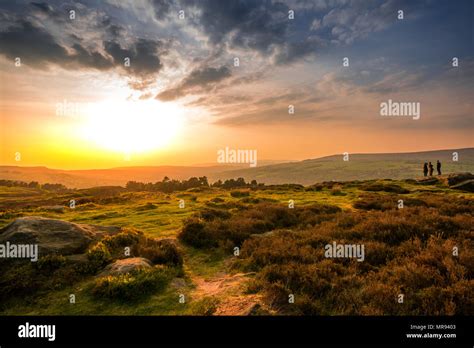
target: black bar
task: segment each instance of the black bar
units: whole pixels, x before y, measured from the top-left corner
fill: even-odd
[[[0,347],[5,348],[19,344],[47,345],[70,344],[124,345],[155,344],[162,346],[169,344],[190,344],[194,346],[201,344],[217,344],[221,345],[238,344],[284,344],[288,345],[303,344],[340,344],[344,345],[365,344],[385,344],[398,345],[403,344],[433,346],[433,345],[466,346],[472,347],[474,341],[472,317],[331,317],[191,317],[187,316],[169,317],[63,316],[2,316],[0,320]],[[55,325],[56,336],[54,342],[50,342],[45,338],[18,338],[19,326],[27,323],[38,325]],[[411,329],[411,325],[433,325],[433,330],[426,329],[422,332],[456,334],[456,338],[407,338],[407,334],[420,332],[419,330]],[[436,325],[455,325],[455,329],[436,330]]]

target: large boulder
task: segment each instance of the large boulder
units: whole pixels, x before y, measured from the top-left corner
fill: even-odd
[[[424,177],[417,180],[417,184],[422,185],[434,185],[438,183],[440,181],[435,177]]]
[[[121,259],[116,261],[111,264],[107,265],[104,269],[98,276],[118,275],[133,272],[131,271],[136,271],[145,269],[152,268],[150,260],[140,257],[136,257],[132,258]]]
[[[464,172],[466,173],[457,173],[449,174],[447,177],[447,184],[450,186],[454,186],[466,181],[474,179],[474,175],[468,172]]]
[[[472,179],[470,180],[464,181],[455,185],[451,186],[452,189],[456,189],[470,192],[474,192],[474,179]]]
[[[0,244],[4,244],[8,241],[12,244],[38,244],[39,251],[39,255],[54,254],[68,255],[84,253],[91,242],[100,238],[105,234],[114,234],[120,232],[120,227],[106,227],[102,226],[78,224],[60,220],[32,216],[17,219],[0,230]]]

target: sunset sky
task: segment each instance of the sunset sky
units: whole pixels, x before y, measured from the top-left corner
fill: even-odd
[[[280,1],[165,0],[143,1],[2,1],[0,8],[0,165],[43,166],[68,169],[117,167],[121,166],[217,164],[217,150],[227,148],[258,150],[258,160],[299,160],[346,152],[401,152],[468,147],[474,147],[473,89],[474,85],[474,1],[352,1],[348,0]],[[421,116],[418,121],[408,117],[381,117],[380,104],[389,100],[421,103]],[[458,58],[459,66],[453,67],[453,57]],[[288,112],[289,105],[294,105],[294,115]],[[343,66],[344,57],[349,58],[349,66]],[[398,19],[399,10],[403,10],[403,19]],[[289,18],[289,11],[294,11],[294,19]]]

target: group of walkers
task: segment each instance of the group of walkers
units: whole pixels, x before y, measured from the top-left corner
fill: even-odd
[[[434,171],[434,168],[432,163],[431,162],[427,163],[425,162],[423,166],[423,173],[426,178],[429,172],[429,176],[432,176]],[[441,175],[441,163],[438,159],[436,165],[437,172],[437,175]]]

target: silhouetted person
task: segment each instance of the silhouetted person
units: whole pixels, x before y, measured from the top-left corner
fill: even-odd
[[[441,164],[439,160],[437,160],[437,162],[436,166],[438,175],[441,175]]]
[[[432,176],[433,174],[434,168],[432,163],[430,161],[429,164],[429,176]]]
[[[425,177],[427,176],[428,172],[428,164],[425,162],[423,166],[423,173]]]

